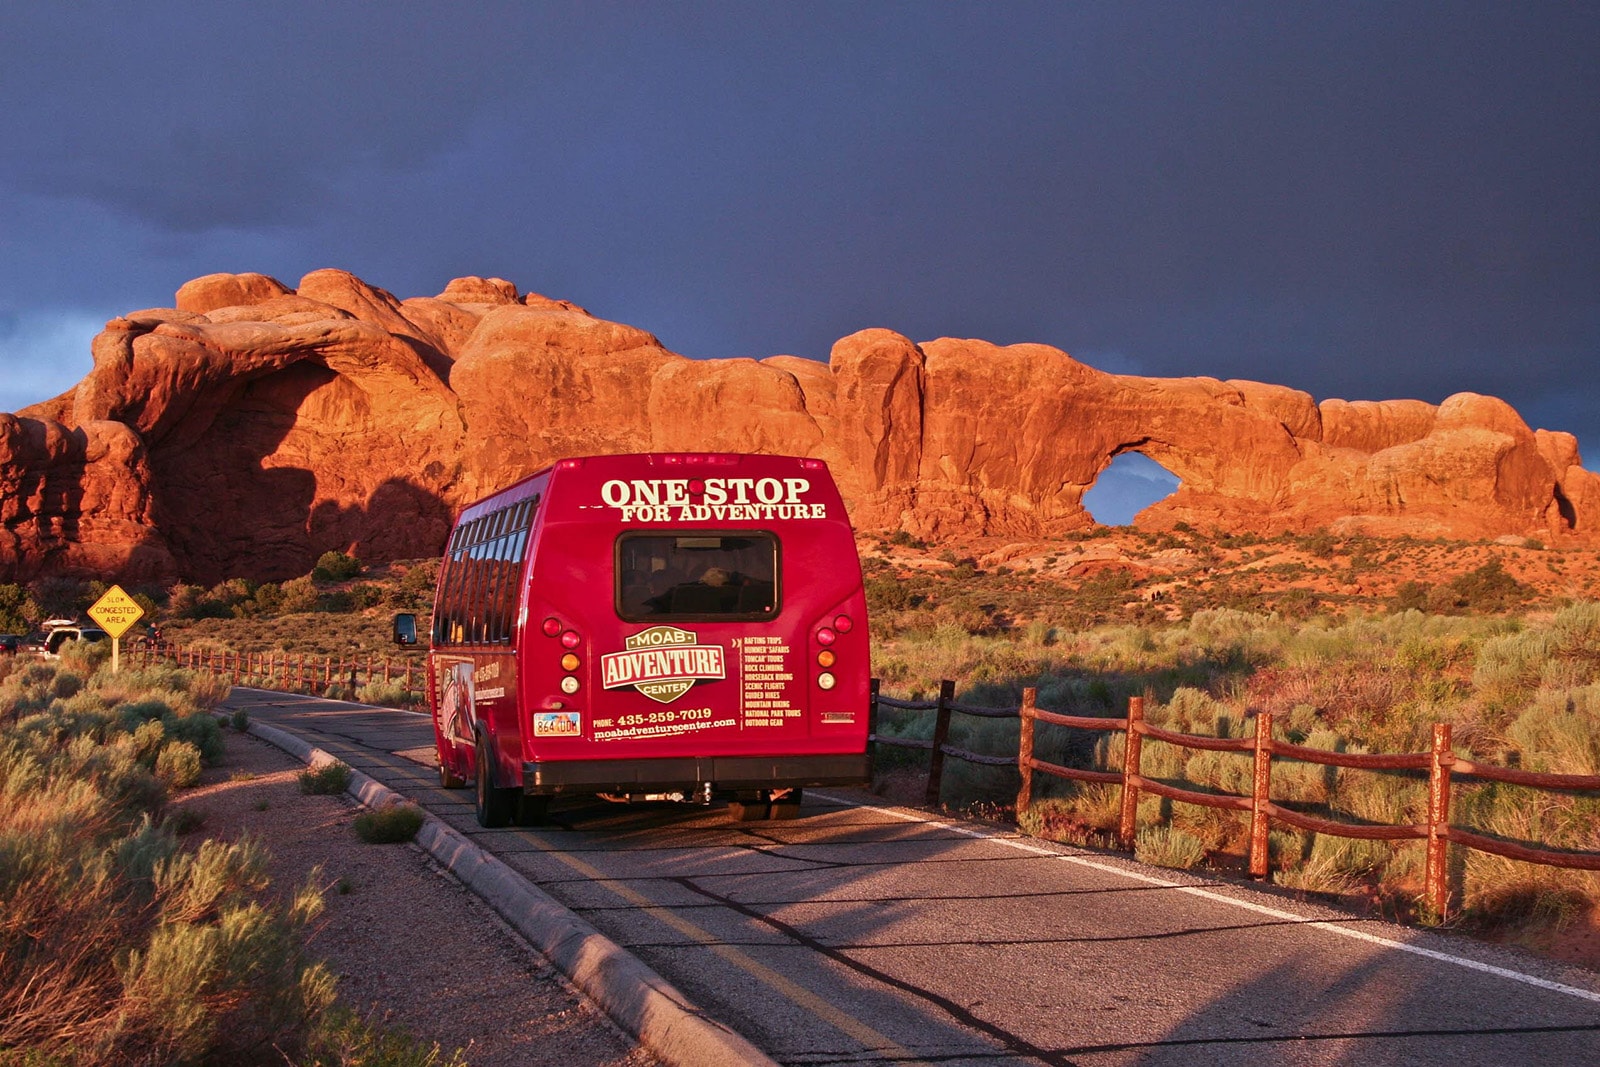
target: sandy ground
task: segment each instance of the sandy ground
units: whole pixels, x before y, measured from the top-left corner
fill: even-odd
[[[228,757],[222,766],[207,769],[198,787],[177,794],[174,805],[190,809],[205,819],[193,836],[232,840],[249,833],[269,848],[274,891],[287,891],[304,883],[316,867],[327,905],[308,947],[338,975],[341,1000],[351,1007],[450,1051],[461,1047],[472,1067],[547,1065],[566,1067],[649,1067],[660,1062],[624,1034],[488,908],[414,844],[369,845],[358,839],[351,826],[360,809],[351,798],[302,794],[296,777],[303,765],[284,752],[259,739],[225,730]]]

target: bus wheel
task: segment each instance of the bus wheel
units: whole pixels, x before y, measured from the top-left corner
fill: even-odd
[[[481,731],[476,735],[475,754],[475,804],[477,821],[485,828],[505,827],[511,820],[513,798],[508,791],[494,787],[489,749],[485,735]]]
[[[773,820],[791,820],[799,817],[803,794],[802,788],[793,788],[781,799],[773,801],[770,805],[770,811],[769,818]]]

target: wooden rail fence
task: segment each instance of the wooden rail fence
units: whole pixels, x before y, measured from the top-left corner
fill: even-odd
[[[262,652],[243,652],[207,647],[182,647],[170,644],[143,644],[132,649],[133,660],[142,665],[165,664],[227,678],[233,684],[319,695],[336,685],[356,691],[374,682],[402,688],[411,702],[424,700],[425,671],[420,657],[338,656],[308,656],[276,651]]]
[[[943,681],[936,701],[905,701],[881,695],[873,682],[872,739],[876,744],[927,749],[932,755],[925,802],[938,804],[945,756],[983,765],[1015,765],[1022,780],[1015,805],[1019,814],[1031,807],[1035,772],[1063,779],[1120,785],[1122,790],[1118,841],[1131,850],[1136,839],[1138,800],[1142,791],[1181,802],[1249,813],[1251,821],[1249,860],[1251,876],[1264,879],[1269,873],[1268,837],[1272,822],[1333,836],[1385,841],[1426,840],[1426,901],[1433,913],[1443,918],[1451,907],[1446,855],[1450,844],[1526,862],[1572,869],[1600,870],[1600,853],[1548,848],[1500,839],[1449,823],[1452,782],[1457,776],[1563,792],[1600,792],[1600,775],[1537,773],[1482,764],[1459,757],[1452,751],[1450,723],[1434,724],[1430,752],[1396,754],[1352,754],[1310,748],[1272,738],[1272,714],[1258,714],[1253,738],[1221,738],[1181,734],[1145,722],[1143,697],[1132,697],[1125,718],[1072,716],[1037,708],[1035,688],[1025,689],[1019,709],[982,708],[953,702],[954,683]],[[1362,824],[1329,819],[1296,810],[1271,799],[1273,758],[1350,768],[1426,772],[1429,784],[1427,822],[1410,825]],[[1251,795],[1203,792],[1174,786],[1141,775],[1141,748],[1146,737],[1184,748],[1251,754],[1254,772]],[[1034,733],[1040,723],[1080,730],[1126,733],[1123,766],[1118,772],[1065,767],[1035,757]],[[1020,719],[1019,749],[1015,759],[969,752],[947,744],[952,713],[983,717]],[[934,737],[926,740],[882,736],[876,729],[879,707],[935,712]]]

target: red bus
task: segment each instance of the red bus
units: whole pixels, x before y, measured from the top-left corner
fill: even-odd
[[[464,509],[454,529],[439,573],[428,662],[429,688],[442,783],[449,787],[475,783],[477,818],[483,826],[539,822],[553,796],[594,793],[616,801],[727,799],[736,819],[794,817],[805,786],[866,784],[871,778],[867,747],[870,674],[866,606],[853,532],[826,465],[820,460],[760,455],[675,453],[568,458]]]

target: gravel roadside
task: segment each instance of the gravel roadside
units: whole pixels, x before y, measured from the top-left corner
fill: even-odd
[[[660,1061],[622,1032],[481,901],[414,844],[366,845],[351,827],[360,808],[350,797],[302,794],[296,776],[304,766],[288,754],[260,739],[224,730],[228,756],[222,766],[206,769],[199,785],[176,795],[174,804],[204,818],[196,834],[230,841],[248,834],[262,841],[271,853],[270,870],[275,892],[284,893],[303,883],[318,866],[326,905],[308,947],[338,975],[341,999],[352,1008],[448,1050],[463,1048],[472,1067],[543,1065],[575,1067],[655,1067]]]

